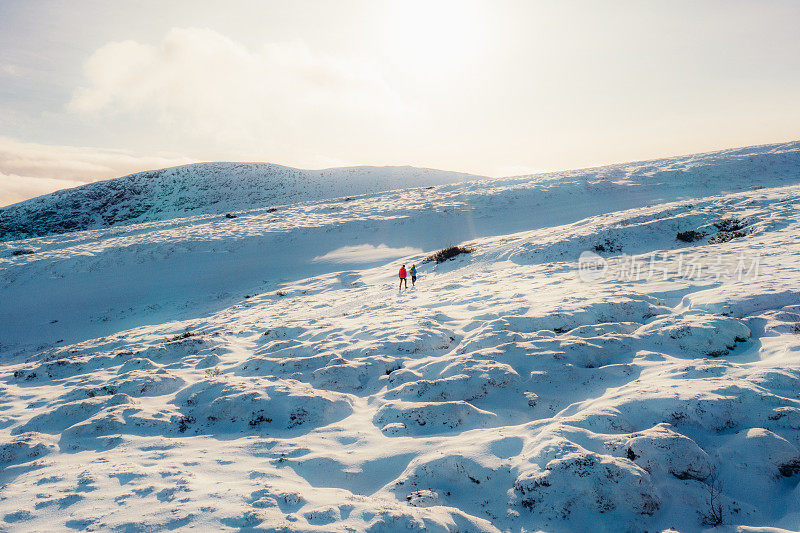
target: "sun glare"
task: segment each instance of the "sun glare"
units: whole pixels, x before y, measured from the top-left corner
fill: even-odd
[[[461,67],[475,59],[481,48],[480,44],[485,34],[485,14],[477,3],[451,0],[435,2],[427,2],[418,0],[393,2],[387,11],[387,30],[385,34],[387,41],[387,50],[393,60],[407,67],[415,69],[430,69],[445,70]]]

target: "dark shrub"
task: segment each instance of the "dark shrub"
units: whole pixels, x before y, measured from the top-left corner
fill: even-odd
[[[727,242],[740,237],[745,237],[746,233],[739,231],[721,231],[708,240],[708,244],[717,244]]]
[[[606,240],[602,243],[594,246],[594,250],[597,252],[616,252],[621,251],[621,247],[613,241],[609,239],[604,239]]]
[[[185,332],[174,336],[168,339],[167,340],[171,342],[183,340],[192,337],[196,335],[196,333],[188,331]]]
[[[461,246],[451,246],[438,251],[424,259],[424,262],[434,262],[438,264],[453,258],[461,254],[467,254],[473,252],[475,249]]]
[[[25,249],[20,249],[12,251],[12,256],[16,256],[33,254],[35,250]]]
[[[230,213],[226,213],[225,216],[228,219],[233,219],[237,218],[237,215],[235,214]]]
[[[735,232],[744,229],[745,223],[739,219],[733,218],[727,218],[713,224],[719,231],[724,232]]]
[[[689,243],[694,242],[704,237],[705,235],[704,233],[693,230],[688,230],[690,231],[678,232],[675,238],[680,241]]]
[[[794,459],[788,462],[783,464],[779,466],[779,471],[782,476],[787,477],[791,477],[800,472],[800,460]]]

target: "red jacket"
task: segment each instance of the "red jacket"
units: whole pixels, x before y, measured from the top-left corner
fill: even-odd
[[[405,279],[407,274],[405,267],[401,267],[400,271],[399,272],[399,278],[401,279]]]

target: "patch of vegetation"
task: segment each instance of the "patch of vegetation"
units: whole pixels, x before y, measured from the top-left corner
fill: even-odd
[[[284,291],[280,290],[278,290],[277,292],[276,290],[276,295],[280,297],[284,297],[288,295],[288,293]]]
[[[11,253],[12,256],[16,256],[27,255],[35,253],[34,250],[28,249],[16,249],[18,250],[13,250]]]
[[[261,425],[259,424],[265,423],[269,424],[272,423],[272,419],[261,414],[260,413],[257,417],[253,418],[248,422],[251,427],[255,427]]]
[[[610,252],[608,253],[618,252],[623,249],[613,241],[609,239],[604,239],[606,240],[602,243],[594,246],[594,250],[597,252]]]
[[[723,509],[720,501],[722,493],[719,483],[715,474],[711,474],[706,488],[708,496],[707,501],[708,509],[703,518],[703,524],[714,527],[721,525],[723,522]]]
[[[688,230],[690,231],[678,232],[676,236],[676,240],[689,243],[697,241],[704,237],[705,233],[692,230]]]
[[[195,418],[190,416],[183,416],[177,420],[178,428],[179,432],[184,433],[188,429],[191,424],[195,423]]]
[[[800,460],[795,459],[790,461],[779,466],[779,472],[781,476],[787,477],[791,477],[795,475],[800,472]]]
[[[217,367],[212,368],[214,369],[206,369],[205,372],[207,378],[217,377],[218,376],[222,374],[222,371]]]
[[[266,212],[271,213],[276,212],[278,209],[275,207],[270,207],[266,209]]]
[[[746,236],[745,232],[740,231],[721,231],[708,240],[708,244],[718,244],[728,242],[734,239]]]
[[[393,372],[402,368],[402,365],[393,365],[385,370],[385,375],[389,375]]]
[[[423,260],[424,263],[434,262],[434,263],[438,264],[451,259],[459,255],[472,253],[475,249],[462,246],[450,246],[434,253]]]
[[[719,231],[724,232],[735,232],[744,229],[746,225],[742,220],[735,218],[727,218],[713,224]]]
[[[166,339],[170,342],[178,341],[186,339],[197,335],[196,333],[188,331],[185,332]]]
[[[225,216],[225,218],[230,219],[234,219],[238,217],[236,214],[230,213],[226,213]]]
[[[301,425],[306,422],[310,412],[303,408],[299,408],[294,411],[290,413],[289,419],[289,423],[287,426],[287,430]]]

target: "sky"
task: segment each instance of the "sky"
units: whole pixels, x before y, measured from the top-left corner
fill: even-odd
[[[0,0],[0,207],[59,189],[139,171],[199,161],[263,161],[304,168],[362,165],[411,165],[497,176],[573,168],[800,139],[800,2],[793,0],[622,1],[448,0],[229,1],[175,0],[74,0],[68,1]]]

